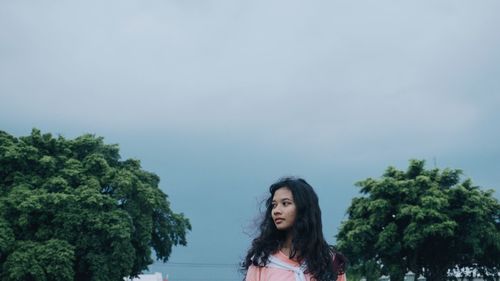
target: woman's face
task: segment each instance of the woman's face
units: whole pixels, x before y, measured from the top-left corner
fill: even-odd
[[[296,218],[296,207],[293,196],[292,192],[286,187],[282,187],[275,191],[272,201],[272,208],[271,212],[272,218],[278,230],[290,230],[293,226],[295,222]]]

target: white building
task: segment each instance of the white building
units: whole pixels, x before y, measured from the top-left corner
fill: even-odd
[[[133,278],[124,278],[124,281],[168,281],[167,279],[163,280],[162,273],[156,272],[155,273],[149,274],[141,274],[137,277]]]
[[[461,272],[452,272],[459,281],[484,281],[484,279],[474,270],[468,270],[465,272],[467,276],[473,276],[471,277],[462,277],[462,276]],[[420,276],[416,279],[415,278],[415,274],[411,271],[405,274],[404,281],[426,281],[426,277]],[[378,281],[390,281],[390,277],[385,275],[380,277]],[[361,281],[366,281],[366,278],[362,277]],[[500,276],[499,274],[499,278],[500,280]]]

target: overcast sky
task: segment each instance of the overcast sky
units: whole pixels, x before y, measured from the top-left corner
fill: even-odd
[[[426,159],[429,167],[460,168],[479,185],[499,191],[500,172],[500,132],[497,124],[500,120],[500,2],[496,1],[228,1],[193,0],[161,1],[18,1],[2,0],[0,4],[0,129],[18,136],[29,134],[33,127],[70,138],[86,133],[104,136],[106,143],[119,143],[123,158],[139,158],[144,168],[161,176],[161,187],[169,196],[174,211],[186,213],[193,225],[188,248],[174,248],[170,266],[155,265],[152,269],[169,273],[171,281],[241,279],[229,264],[237,263],[249,245],[253,222],[257,218],[259,204],[271,183],[285,175],[302,176],[314,186],[320,197],[326,235],[331,243],[352,197],[358,195],[354,183],[367,177],[379,177],[390,164],[404,170],[410,158]],[[213,263],[196,268],[173,263]]]

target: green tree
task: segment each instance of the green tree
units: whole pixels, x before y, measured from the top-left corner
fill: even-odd
[[[407,171],[400,171],[393,167],[389,167],[380,179],[369,178],[357,183],[363,196],[354,198],[347,212],[349,218],[342,223],[337,238],[337,247],[347,255],[355,268],[366,274],[380,270],[380,274],[389,274],[392,281],[401,281],[408,270],[427,277],[427,281],[446,280],[451,270],[460,271],[467,268],[477,270],[489,280],[493,280],[500,270],[500,204],[493,196],[493,190],[484,191],[473,185],[471,179],[461,180],[462,171],[450,169],[425,169],[423,161],[411,160]],[[379,269],[374,269],[372,265],[378,265]]]
[[[153,248],[158,259],[166,262],[174,245],[186,245],[186,234],[191,228],[189,221],[184,215],[172,212],[167,197],[158,187],[160,177],[142,169],[138,160],[120,160],[118,145],[104,144],[103,138],[90,135],[84,135],[72,140],[41,133],[35,128],[29,136],[16,138],[0,130],[0,280],[5,281],[31,280],[35,281],[56,280],[96,281],[123,280],[123,276],[136,276],[154,261],[151,257]]]

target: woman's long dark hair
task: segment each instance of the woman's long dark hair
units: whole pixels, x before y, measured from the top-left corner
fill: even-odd
[[[268,262],[269,256],[278,251],[284,242],[286,237],[286,232],[277,229],[272,218],[272,202],[274,194],[279,188],[287,188],[291,191],[296,207],[297,214],[295,222],[292,228],[292,249],[290,254],[290,258],[294,258],[300,261],[305,261],[307,265],[306,273],[313,275],[314,279],[318,281],[336,281],[338,273],[343,275],[346,261],[344,257],[327,244],[323,236],[321,216],[321,211],[319,207],[318,198],[312,187],[304,180],[300,178],[288,178],[281,179],[269,187],[270,196],[266,202],[266,212],[260,225],[260,235],[254,239],[245,259],[242,264],[243,271],[247,271],[250,265],[259,266],[265,266]]]

